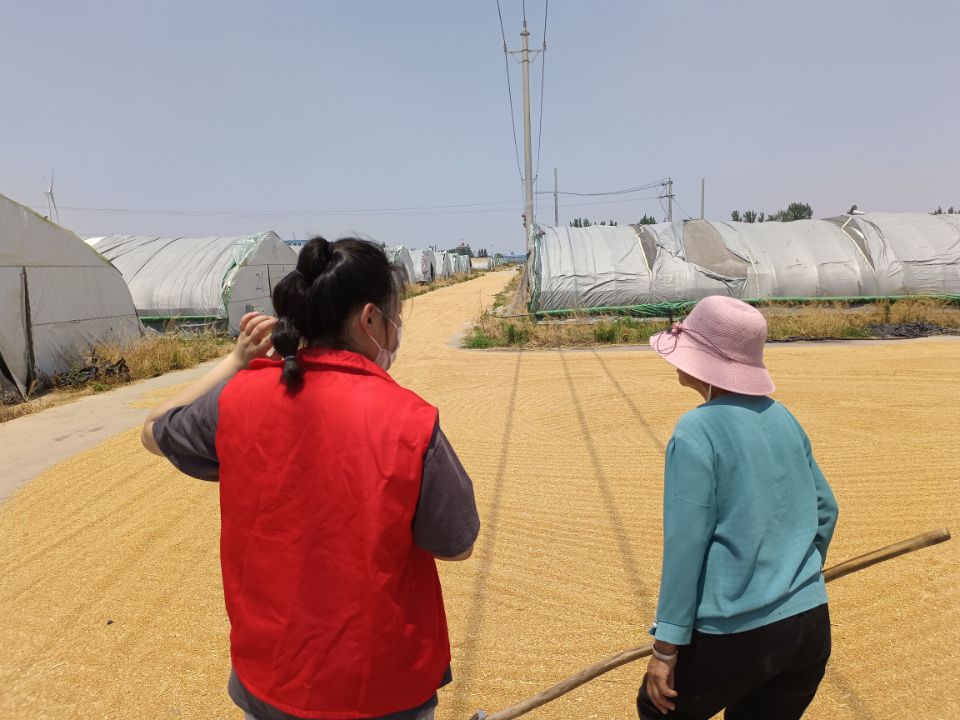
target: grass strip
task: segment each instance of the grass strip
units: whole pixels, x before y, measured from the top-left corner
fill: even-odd
[[[878,339],[897,337],[916,337],[940,334],[960,334],[960,309],[951,298],[916,297],[888,299],[866,304],[839,300],[816,302],[765,302],[756,304],[768,321],[768,341]],[[463,347],[471,349],[502,348],[557,348],[647,344],[652,335],[670,327],[671,319],[622,316],[601,316],[568,313],[562,318],[542,320],[533,315],[518,317],[501,317],[490,311],[485,311],[464,338]],[[679,313],[673,319],[683,318]]]

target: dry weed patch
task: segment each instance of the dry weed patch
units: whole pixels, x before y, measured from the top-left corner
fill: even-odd
[[[96,346],[87,357],[78,362],[67,372],[36,384],[25,402],[15,398],[0,402],[0,422],[47,409],[93,393],[107,391],[119,385],[160,376],[173,371],[186,369],[227,354],[233,347],[233,340],[222,333],[207,332],[198,334],[180,333],[172,330],[160,335],[148,335],[126,344],[109,343]]]
[[[839,302],[805,303],[762,303],[758,306],[768,320],[769,341],[860,339],[878,339],[896,337],[915,337],[960,333],[960,308],[947,302],[930,298],[917,298],[860,305]],[[670,327],[671,318],[606,317],[572,313],[564,319],[537,320],[534,316],[504,317],[497,314],[497,304],[490,310],[482,313],[464,339],[464,347],[473,349],[492,348],[552,348],[647,344],[652,335]]]

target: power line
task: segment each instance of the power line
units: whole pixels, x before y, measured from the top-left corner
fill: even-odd
[[[521,183],[523,182],[523,173],[520,164],[517,135],[515,121],[514,104],[512,96],[512,90],[510,76],[508,45],[506,39],[500,4],[500,0],[496,0],[498,15],[500,24],[503,47],[508,95],[510,110],[510,117],[514,143],[516,164]]]
[[[469,203],[368,208],[307,209],[246,209],[242,210],[214,209],[131,208],[62,206],[62,210],[76,213],[200,217],[277,218],[341,216],[349,217],[457,215],[462,214],[515,212],[523,210],[512,200]],[[661,186],[663,181],[658,181],[639,186],[611,191],[585,193],[562,191],[557,194],[571,197],[612,197],[634,194]],[[659,194],[612,201],[564,203],[561,207],[582,207],[595,205],[616,204],[646,200],[663,199]],[[38,212],[44,212],[47,208],[43,206],[32,206]],[[553,194],[553,191],[537,191],[536,195]]]
[[[539,176],[541,149],[543,110],[545,74],[545,62],[547,45],[546,42],[546,33],[548,14],[549,0],[546,0],[545,5],[542,48],[541,59],[541,72],[540,99],[538,116],[538,126],[537,157],[535,179]]]
[[[521,207],[508,201],[440,206],[419,206],[404,208],[382,208],[327,210],[215,210],[181,209],[141,209],[123,208],[61,207],[62,210],[78,213],[144,215],[153,216],[271,218],[342,216],[369,216],[373,217],[406,216],[410,217],[494,213],[514,213],[523,211]],[[622,204],[645,200],[654,200],[657,196],[648,196],[604,201],[564,203],[560,207],[583,207]],[[46,209],[41,206],[34,206],[33,209],[40,211]]]
[[[557,192],[558,195],[585,197],[608,196],[630,194],[652,189],[663,185],[663,179],[643,185],[635,187],[609,191],[584,193],[580,192],[562,191]],[[553,194],[553,191],[543,191],[537,194]]]
[[[688,218],[693,219],[694,216],[687,211],[685,207],[681,204],[677,198],[676,194],[674,194],[673,199]]]
[[[645,196],[619,200],[572,203],[560,204],[560,207],[580,207],[606,205],[623,204],[646,200],[655,200],[659,196]]]
[[[668,210],[666,206],[663,201],[664,200],[663,196],[659,195],[658,194],[657,198],[659,201],[662,210],[665,216],[669,215],[668,214]]]
[[[252,216],[263,217],[273,215],[286,217],[300,215],[310,216],[315,215],[338,215],[369,214],[457,209],[499,205],[515,202],[511,200],[473,203],[442,205],[372,208],[305,210],[207,210],[185,209],[135,209],[125,208],[64,206],[63,209],[78,212],[122,213],[164,215],[207,215],[230,216]]]

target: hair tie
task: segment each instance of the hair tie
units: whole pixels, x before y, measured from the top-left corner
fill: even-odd
[[[283,356],[284,363],[285,362],[294,362],[298,361],[296,355],[285,355],[287,356]]]

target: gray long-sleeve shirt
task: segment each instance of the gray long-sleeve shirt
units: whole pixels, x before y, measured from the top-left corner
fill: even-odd
[[[423,472],[419,499],[412,526],[413,538],[417,546],[437,557],[456,557],[471,547],[479,534],[479,520],[471,481],[438,423],[434,428],[431,440],[423,460]],[[181,472],[199,479],[215,481],[219,479],[219,463],[216,447],[216,438],[219,415],[219,396],[227,382],[223,382],[189,405],[171,410],[156,420],[152,432],[160,450]],[[229,695],[242,710],[264,720],[297,720],[292,716],[275,708],[250,694],[232,672],[228,687]],[[372,720],[411,720],[438,703],[435,695],[422,706]],[[449,668],[439,686],[449,683],[452,678]]]

